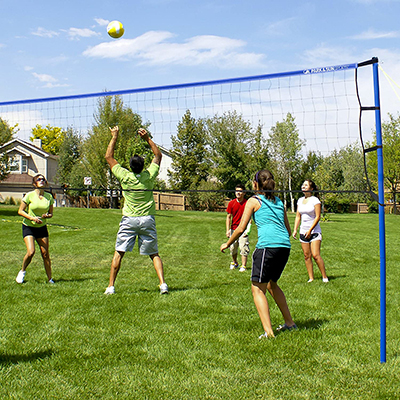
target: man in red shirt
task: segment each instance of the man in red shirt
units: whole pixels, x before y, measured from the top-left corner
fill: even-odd
[[[227,208],[226,229],[226,236],[229,238],[233,232],[238,226],[242,217],[246,202],[245,195],[245,186],[239,183],[235,188],[235,194],[236,198],[230,201]],[[230,252],[233,260],[230,265],[230,269],[232,270],[239,267],[237,259],[238,251],[238,247],[240,250],[242,264],[239,270],[241,272],[246,271],[247,259],[249,252],[249,245],[248,234],[250,230],[250,222],[248,226],[241,236],[230,247]]]

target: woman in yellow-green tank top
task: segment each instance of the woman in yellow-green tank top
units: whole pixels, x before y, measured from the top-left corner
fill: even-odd
[[[53,206],[54,200],[52,195],[44,191],[47,184],[46,178],[40,174],[33,177],[33,184],[34,190],[28,193],[23,197],[22,202],[17,213],[23,217],[22,228],[23,239],[27,248],[27,252],[23,259],[22,268],[19,272],[16,278],[16,283],[23,283],[25,279],[26,270],[32,259],[35,253],[35,241],[38,243],[43,260],[48,282],[53,284],[51,264],[49,253],[49,237],[47,227],[47,219],[53,217]]]

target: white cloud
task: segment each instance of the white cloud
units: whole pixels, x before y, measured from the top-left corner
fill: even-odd
[[[353,39],[360,40],[387,39],[390,38],[398,38],[400,35],[400,31],[380,32],[378,32],[372,29],[370,29],[366,31],[361,33],[361,34],[350,37]]]
[[[40,82],[46,84],[42,87],[46,88],[63,87],[69,86],[70,85],[58,83],[58,79],[57,79],[50,75],[46,74],[40,74],[33,72],[32,75]]]
[[[107,20],[100,18],[96,18],[94,19],[97,24],[101,26],[107,26],[110,21],[108,20]]]
[[[24,69],[26,71],[30,71],[34,69],[33,67],[29,66],[25,66]]]
[[[67,31],[67,33],[70,39],[73,39],[78,40],[82,37],[86,37],[84,38],[96,36],[101,36],[101,34],[94,31],[90,29],[86,28],[69,28]]]
[[[58,36],[59,34],[58,32],[45,29],[46,28],[39,27],[36,31],[32,32],[32,34],[37,36],[51,38],[55,36]]]
[[[176,36],[170,32],[164,31],[150,31],[133,39],[122,39],[105,42],[93,47],[88,48],[83,54],[88,57],[101,58],[109,58],[130,60],[135,59],[138,64],[163,65],[173,64],[186,65],[216,65],[222,67],[253,66],[260,66],[264,58],[264,54],[248,53],[241,50],[247,45],[245,41],[210,35],[197,36],[187,39],[184,43],[172,42],[169,40]]]

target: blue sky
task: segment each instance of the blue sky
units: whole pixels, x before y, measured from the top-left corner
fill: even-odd
[[[0,0],[0,17],[2,29],[0,44],[1,73],[0,78],[0,101],[27,99],[146,87],[271,73],[323,66],[360,62],[377,56],[386,73],[400,85],[400,0],[273,1],[261,0],[204,0],[200,2],[180,0],[118,0],[18,1]],[[384,76],[381,74],[381,93],[383,112],[394,112],[399,109],[400,101]],[[111,39],[106,33],[106,24],[112,20],[120,20],[124,25],[125,33],[122,39]]]

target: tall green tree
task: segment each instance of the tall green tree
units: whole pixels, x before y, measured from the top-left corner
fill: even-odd
[[[173,147],[172,154],[172,164],[168,174],[171,180],[171,184],[174,189],[184,190],[198,187],[201,181],[207,181],[210,169],[209,158],[209,153],[207,147],[207,139],[203,120],[197,120],[192,117],[190,110],[187,110],[178,124],[177,129],[177,135],[172,137],[172,143]]]
[[[58,127],[54,127],[49,124],[44,127],[38,124],[37,124],[35,128],[32,128],[32,135],[30,139],[32,141],[35,139],[41,139],[42,143],[42,149],[49,153],[54,155],[58,155],[62,143],[64,138],[64,132],[62,128]]]
[[[399,192],[400,182],[400,113],[396,117],[390,113],[388,114],[389,120],[382,123],[382,133],[384,176],[384,184],[390,195],[394,206],[397,202],[397,193]],[[376,189],[378,180],[377,171],[377,152],[370,152],[368,155],[368,173]],[[374,132],[374,140],[372,144],[370,144],[371,147],[376,145],[376,132]],[[396,213],[396,207],[394,207],[394,213]]]
[[[77,131],[75,131],[71,128],[68,128],[67,131],[63,132],[63,140],[59,149],[59,154],[57,176],[57,182],[62,185],[71,186],[72,178],[72,173],[75,165],[80,163],[81,155],[82,139]]]
[[[222,116],[217,115],[212,118],[207,119],[206,124],[211,153],[212,173],[221,183],[224,190],[234,190],[238,183],[247,184],[257,169],[264,168],[268,160],[268,156],[262,139],[261,130],[261,126],[254,129],[249,121],[245,121],[242,116],[235,111],[225,112]]]
[[[129,158],[135,154],[144,156],[147,163],[151,161],[152,155],[151,151],[147,145],[137,134],[138,129],[142,127],[148,129],[149,123],[143,123],[141,116],[133,112],[129,107],[125,107],[121,96],[106,96],[98,100],[98,106],[95,116],[95,124],[84,143],[82,161],[87,174],[84,175],[92,177],[92,185],[96,187],[109,188],[119,188],[118,181],[114,178],[104,157],[107,147],[111,137],[109,128],[118,125],[120,129],[120,133],[115,151],[115,158],[124,168],[129,168]]]
[[[0,146],[12,140],[18,131],[18,124],[12,126],[6,121],[0,118]],[[5,153],[0,153],[0,181],[4,180],[8,175],[10,171],[11,167],[11,160],[9,156]]]
[[[278,121],[275,126],[272,127],[269,133],[268,145],[271,159],[273,163],[273,168],[275,175],[275,179],[277,183],[277,188],[284,190],[288,190],[290,195],[291,210],[294,212],[294,197],[292,192],[293,178],[296,173],[295,171],[300,167],[303,161],[301,150],[305,143],[299,136],[299,132],[295,122],[295,118],[289,113],[287,113],[286,118],[281,122]],[[284,192],[284,201],[286,204],[286,192]]]
[[[315,171],[314,179],[321,190],[337,192],[344,191],[350,191],[350,193],[328,193],[322,196],[324,201],[329,201],[335,198],[337,201],[344,200],[348,203],[355,202],[366,201],[368,191],[363,161],[363,156],[360,145],[356,142],[338,150],[335,150],[330,154],[324,158]],[[356,193],[357,191],[366,193]]]

